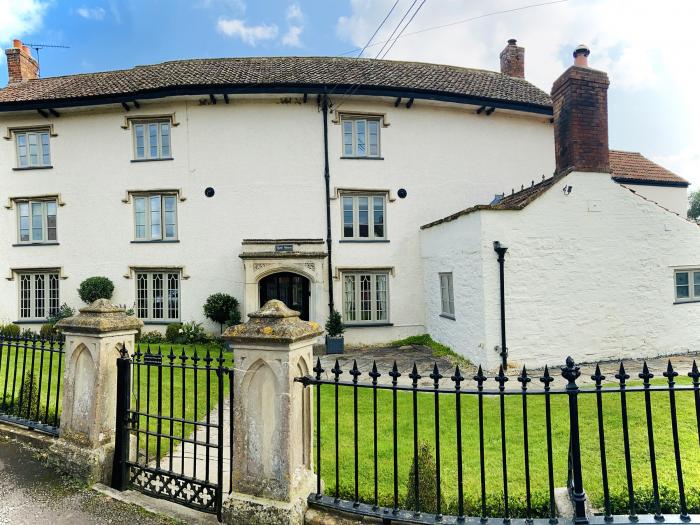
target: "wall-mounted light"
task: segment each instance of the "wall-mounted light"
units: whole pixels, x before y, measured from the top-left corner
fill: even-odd
[[[564,195],[570,195],[572,191],[572,186],[568,185],[567,185],[563,187],[563,191]]]

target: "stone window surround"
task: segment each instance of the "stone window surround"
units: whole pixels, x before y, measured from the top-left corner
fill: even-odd
[[[64,267],[16,267],[14,268],[10,268],[8,274],[5,278],[9,281],[13,281],[18,274],[25,273],[39,273],[58,272],[60,280],[68,279],[68,276],[64,274]]]
[[[391,291],[390,278],[394,276],[393,272],[393,268],[371,268],[363,267],[361,268],[346,268],[342,269],[336,268],[337,278],[341,280],[342,313],[345,325],[349,328],[360,327],[373,327],[392,326],[391,317]],[[345,275],[353,275],[358,276],[362,274],[379,275],[386,275],[385,304],[385,313],[386,319],[376,320],[360,320],[360,302],[359,298],[361,293],[359,283],[356,278],[355,310],[357,317],[354,321],[345,320],[345,280],[343,279]],[[371,308],[372,318],[377,313],[376,308],[376,298],[372,295],[371,302]],[[375,280],[371,278],[371,291],[375,292]]]
[[[11,169],[15,171],[20,171],[40,169],[49,169],[53,168],[53,146],[51,143],[51,139],[58,136],[54,131],[53,124],[43,124],[39,125],[22,126],[12,127],[7,127],[6,135],[2,138],[9,141],[16,141],[16,135],[19,133],[48,133],[49,139],[49,164],[44,164],[20,166],[18,148],[18,143],[14,144],[15,162],[15,166]],[[29,148],[28,143],[26,148]]]
[[[188,280],[191,276],[187,274],[185,266],[169,265],[130,265],[127,270],[127,272],[122,276],[126,279],[133,279],[136,273],[141,271],[148,272],[155,272],[159,271],[166,272],[180,271],[180,280]]]
[[[145,162],[173,160],[174,157],[172,147],[172,128],[179,126],[180,123],[176,120],[175,112],[163,114],[144,114],[125,116],[121,128],[127,130],[131,130],[132,147],[131,145],[132,155],[131,162],[136,163]],[[136,153],[136,136],[133,124],[145,123],[152,123],[154,122],[167,122],[170,124],[169,143],[169,156],[165,157],[161,157],[160,142],[161,131],[159,126],[158,133],[158,157],[149,157],[137,158]]]
[[[48,130],[49,134],[51,138],[57,137],[58,135],[54,130],[54,125],[50,123],[46,124],[37,125],[17,126],[10,126],[6,128],[6,134],[2,137],[6,140],[11,141],[14,139],[14,132],[39,131],[44,131]]]
[[[389,190],[367,190],[341,189],[336,188],[336,198],[340,200],[340,238],[338,242],[343,243],[384,243],[389,242],[388,227],[388,214],[387,206],[390,201]],[[344,218],[343,197],[366,197],[370,199],[368,211],[368,219],[369,237],[359,237],[359,234],[352,237],[345,237],[344,232],[345,223]],[[383,214],[383,221],[384,235],[381,237],[374,236],[373,228],[374,220],[374,209],[371,197],[384,197]],[[359,221],[357,215],[357,210],[353,202],[353,231],[359,229]]]

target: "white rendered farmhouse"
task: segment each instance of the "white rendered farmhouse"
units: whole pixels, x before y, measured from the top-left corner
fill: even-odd
[[[115,283],[114,302],[129,305],[146,324],[163,328],[172,321],[203,321],[202,304],[211,293],[226,292],[240,299],[244,316],[271,298],[280,298],[307,318],[323,324],[332,306],[344,316],[347,343],[380,343],[435,329],[431,303],[434,292],[427,284],[425,247],[421,253],[421,226],[555,173],[555,138],[551,97],[524,79],[524,50],[512,40],[501,53],[501,73],[422,63],[317,57],[287,57],[183,60],[119,71],[41,78],[29,50],[18,41],[7,52],[10,83],[0,91],[0,174],[0,243],[0,321],[38,326],[62,303],[80,307],[77,286],[88,276],[105,275]],[[626,183],[637,182],[639,192],[683,214],[687,182],[670,173],[663,179],[638,163],[625,169]],[[486,286],[475,273],[470,286]],[[484,360],[494,352],[484,347]]]

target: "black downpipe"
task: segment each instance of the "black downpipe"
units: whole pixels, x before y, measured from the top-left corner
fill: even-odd
[[[506,343],[506,331],[505,308],[505,286],[504,267],[505,255],[508,248],[504,246],[503,247],[499,241],[494,241],[493,245],[495,250],[498,255],[499,270],[500,276],[500,306],[501,328],[501,348],[500,355],[502,360],[502,364],[504,371],[507,367],[507,363],[508,351]]]
[[[328,116],[329,104],[327,94],[321,95],[321,107],[323,115],[324,145],[324,171],[326,198],[326,222],[327,226],[326,237],[328,260],[328,273],[329,313],[334,311],[333,275],[332,256],[332,240],[330,198],[331,198],[330,189],[329,154],[328,143]]]

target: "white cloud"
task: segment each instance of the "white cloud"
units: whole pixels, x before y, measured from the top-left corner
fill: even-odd
[[[21,2],[8,0],[2,0],[0,3],[0,43],[9,43],[13,38],[17,38],[37,30],[41,27],[43,17],[50,2],[37,0],[25,0]]]
[[[451,0],[442,2],[427,2],[406,33],[396,44],[387,58],[416,60],[495,70],[499,69],[499,55],[508,38],[516,38],[526,49],[526,78],[548,93],[552,83],[572,62],[571,51],[581,42],[588,44],[592,51],[589,60],[592,67],[607,71],[611,81],[611,90],[628,97],[640,97],[639,121],[623,125],[648,127],[650,136],[659,131],[646,116],[645,105],[654,106],[654,95],[669,95],[684,107],[684,118],[676,123],[684,138],[673,154],[664,156],[674,165],[666,164],[680,175],[700,184],[700,173],[696,155],[691,154],[700,142],[700,106],[697,102],[697,87],[700,83],[700,69],[694,66],[697,62],[697,21],[700,17],[700,2],[693,0],[670,0],[662,5],[653,0],[576,0],[488,17],[410,36],[412,32],[526,4],[509,0],[474,1],[470,0]],[[349,44],[347,49],[363,47],[395,0],[351,0],[349,14],[338,19],[336,29],[337,36]],[[401,2],[374,41],[379,42],[387,38],[407,8]],[[382,45],[369,47],[364,56],[374,57]],[[659,153],[648,147],[645,154],[659,159]]]
[[[303,13],[299,4],[296,2],[288,6],[286,13],[286,17],[288,21],[292,22],[293,21],[299,21],[299,22],[303,21],[304,17]]]
[[[278,27],[274,24],[263,24],[248,26],[245,21],[238,19],[228,19],[221,17],[217,23],[217,30],[221,33],[227,36],[240,38],[243,42],[253,46],[262,41],[275,39],[278,35]]]
[[[288,28],[287,32],[283,35],[282,40],[282,44],[286,46],[295,47],[300,47],[301,45],[300,37],[304,27],[298,26],[293,25]]]
[[[77,14],[83,18],[101,21],[105,18],[106,12],[104,8],[98,7],[91,8],[85,7],[81,7],[76,10]]]
[[[282,43],[284,46],[295,47],[301,47],[302,45],[300,37],[304,29],[305,16],[300,6],[296,1],[288,6],[286,13],[286,17],[288,24],[288,28],[282,39]]]

